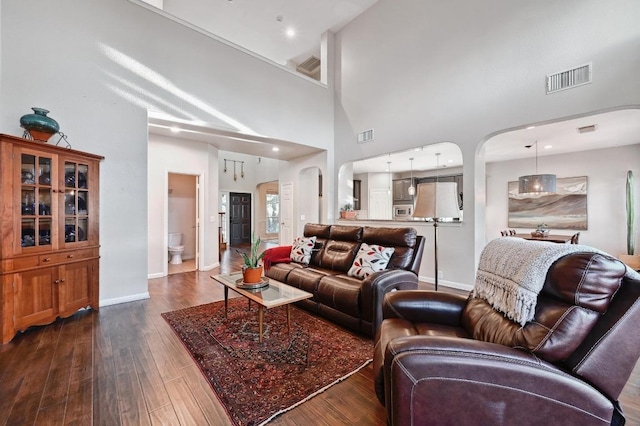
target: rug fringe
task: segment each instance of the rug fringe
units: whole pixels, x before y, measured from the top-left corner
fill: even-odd
[[[354,374],[358,372],[364,368],[374,360],[370,359],[366,361],[362,365],[351,372],[337,379],[333,382],[324,387],[309,395],[303,399],[288,407],[284,409],[280,410],[272,415],[263,422],[257,426],[264,426],[272,420],[279,415],[291,410],[321,393],[325,391],[336,384],[348,378]]]

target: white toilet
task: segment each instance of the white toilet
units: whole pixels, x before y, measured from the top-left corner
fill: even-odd
[[[170,259],[169,263],[174,264],[182,264],[182,254],[184,250],[182,243],[183,233],[170,233],[169,235],[168,248]]]

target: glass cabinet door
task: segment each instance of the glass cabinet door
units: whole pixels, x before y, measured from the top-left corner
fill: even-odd
[[[53,160],[51,156],[21,153],[20,174],[21,189],[20,194],[21,237],[20,242],[22,248],[30,247],[51,246],[52,242],[52,214],[54,198],[51,175],[53,168]]]
[[[90,188],[88,187],[89,165],[69,161],[65,161],[64,166],[64,242],[69,243],[87,241],[88,235],[88,224]]]

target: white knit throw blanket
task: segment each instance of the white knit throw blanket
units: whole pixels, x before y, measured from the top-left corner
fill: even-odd
[[[487,244],[482,253],[480,258],[473,295],[486,301],[508,318],[523,326],[534,317],[537,298],[544,284],[549,267],[558,259],[566,255],[577,252],[596,252],[608,256],[607,254],[589,246],[569,244],[557,244],[546,242],[530,241],[514,237],[501,237],[493,240]],[[627,267],[627,275],[633,277],[640,276],[636,272]]]

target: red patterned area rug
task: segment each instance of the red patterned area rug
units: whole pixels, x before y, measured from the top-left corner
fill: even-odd
[[[252,303],[249,311],[247,299],[235,298],[229,300],[228,318],[225,318],[223,301],[202,305],[162,314],[182,341],[217,395],[235,426],[244,426],[265,424],[279,414],[292,408],[360,370],[372,360],[373,344],[371,340],[348,332],[331,323],[291,306],[291,331],[287,331],[286,306],[265,310],[263,325],[263,344],[258,343],[258,304]]]

